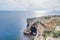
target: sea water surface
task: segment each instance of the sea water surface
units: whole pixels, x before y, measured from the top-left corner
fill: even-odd
[[[29,40],[25,38],[27,37],[24,37],[23,32],[26,27],[26,22],[27,12],[21,12],[23,11],[18,12],[14,11],[0,11],[0,40]]]
[[[24,36],[23,31],[24,31],[24,29],[26,28],[27,23],[26,23],[26,19],[30,17],[34,17],[34,13],[28,11],[0,11],[0,40],[32,40],[28,36]],[[60,15],[60,11],[59,12],[53,13],[52,11],[50,14],[48,14],[49,15],[52,14],[52,13],[57,15],[57,14]],[[36,18],[36,15],[35,15]],[[46,15],[47,15],[47,14]]]

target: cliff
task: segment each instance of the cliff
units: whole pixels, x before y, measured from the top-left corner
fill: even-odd
[[[34,18],[28,18],[27,21],[27,27],[24,31],[24,33],[29,35],[30,34],[35,35],[35,36],[34,40],[46,40],[47,38],[47,37],[51,36],[52,37],[56,36],[54,35],[55,31],[55,28],[56,30],[57,26],[60,26],[60,19],[60,15],[53,15],[51,16],[47,16]],[[60,37],[59,35],[58,37]],[[59,24],[59,25],[58,25],[58,24]],[[48,35],[48,36],[47,36],[47,35]]]

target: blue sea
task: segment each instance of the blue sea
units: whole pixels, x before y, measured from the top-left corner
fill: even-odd
[[[26,19],[29,18],[34,17],[34,13],[33,13],[29,11],[0,11],[0,40],[30,40],[30,38],[26,36],[24,36],[23,32],[26,27],[27,23],[26,24]],[[49,16],[51,14],[52,16],[52,13],[56,15],[60,15],[60,11],[58,11],[54,13],[52,12],[48,13]],[[46,15],[47,15],[47,14],[46,13]],[[35,16],[36,18],[36,15]]]

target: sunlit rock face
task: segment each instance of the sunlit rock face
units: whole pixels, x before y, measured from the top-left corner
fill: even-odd
[[[34,18],[28,18],[27,21],[27,27],[24,31],[24,34],[32,35],[36,36],[34,38],[34,40],[49,40],[51,38],[47,39],[48,37],[52,37],[52,39],[56,38],[56,39],[60,38],[60,33],[59,35],[60,31],[59,29],[58,33],[56,30],[60,27],[60,15],[51,15],[53,16],[49,15],[51,16],[46,16]]]
[[[47,40],[60,40],[59,38],[48,37],[48,38],[45,39]]]

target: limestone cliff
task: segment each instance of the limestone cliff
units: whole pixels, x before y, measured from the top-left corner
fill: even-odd
[[[60,21],[60,15],[55,15],[51,16],[47,16],[35,18],[28,18],[27,21],[27,26],[28,26],[24,31],[24,33],[30,35],[28,34],[32,34],[36,36],[35,37],[34,40],[46,40],[46,38],[50,36],[53,37],[54,36],[54,32],[57,26],[57,22],[58,24]],[[59,24],[58,26],[60,26]],[[60,37],[60,36],[59,35],[59,37]]]

